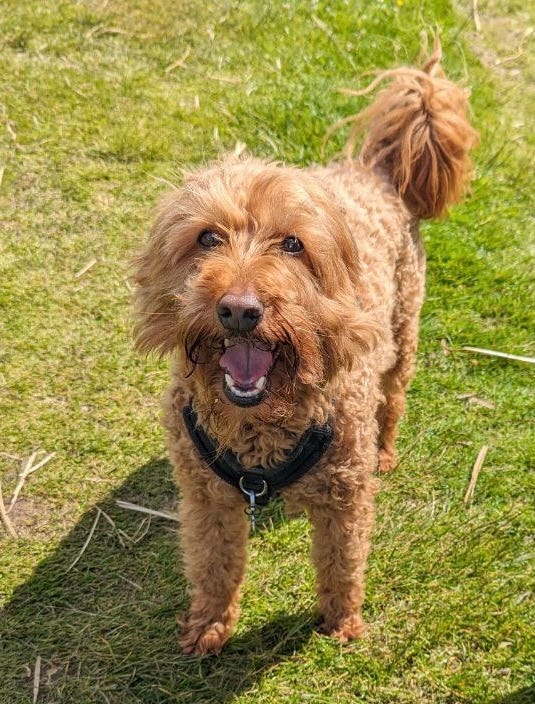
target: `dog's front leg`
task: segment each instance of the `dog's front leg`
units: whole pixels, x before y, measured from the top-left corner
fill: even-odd
[[[179,643],[185,653],[199,655],[218,653],[230,637],[239,612],[240,587],[244,576],[249,525],[244,512],[244,505],[239,496],[235,500],[217,501],[204,492],[185,492],[180,507],[181,539],[184,556],[186,576],[191,584],[191,604],[188,614],[182,621]]]
[[[364,631],[361,609],[364,596],[364,574],[370,539],[370,532],[374,517],[373,500],[373,491],[364,487],[357,492],[351,505],[346,508],[325,505],[310,507],[309,514],[313,527],[312,557],[317,573],[317,584],[320,612],[324,621],[320,627],[321,631],[338,639],[343,642],[360,637]]]

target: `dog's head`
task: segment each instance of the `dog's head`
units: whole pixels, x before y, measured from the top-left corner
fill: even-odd
[[[323,386],[340,371],[351,368],[355,360],[373,346],[378,332],[356,299],[359,277],[359,264],[355,243],[331,197],[313,177],[300,171],[251,159],[232,159],[186,177],[183,187],[164,198],[146,250],[137,258],[137,346],[142,351],[176,352],[184,375],[190,375],[194,390],[209,404],[217,399],[238,408],[278,412],[294,403],[299,389]]]

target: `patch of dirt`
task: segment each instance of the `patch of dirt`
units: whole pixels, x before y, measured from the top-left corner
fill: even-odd
[[[531,132],[531,119],[535,111],[535,6],[531,3],[521,3],[516,0],[487,0],[483,2],[473,2],[473,0],[464,0],[456,3],[459,16],[472,17],[471,24],[464,33],[471,49],[485,67],[499,79],[505,90],[503,95],[515,137],[524,140]],[[479,31],[477,30],[473,15],[476,6],[479,19]]]
[[[57,506],[43,498],[34,496],[30,497],[20,496],[10,512],[9,516],[19,538],[35,540],[43,540],[50,539],[51,535],[64,534],[72,525],[73,518],[63,506],[60,512]],[[4,537],[0,531],[0,540]]]

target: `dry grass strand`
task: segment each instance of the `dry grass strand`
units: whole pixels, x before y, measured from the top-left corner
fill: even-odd
[[[464,497],[464,502],[466,506],[471,502],[477,481],[480,472],[484,462],[487,453],[489,448],[486,444],[480,450],[477,457],[473,467],[470,479],[469,484]]]

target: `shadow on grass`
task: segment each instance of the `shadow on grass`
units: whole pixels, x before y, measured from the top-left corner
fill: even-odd
[[[535,685],[526,689],[520,690],[518,692],[508,695],[504,698],[497,699],[492,701],[491,704],[533,704],[535,701]]]
[[[176,613],[187,606],[186,590],[176,543],[176,524],[157,519],[149,522],[143,516],[118,509],[114,501],[119,498],[154,507],[173,504],[176,499],[168,462],[156,459],[141,467],[116,491],[99,504],[115,525],[101,515],[92,537],[78,563],[67,571],[80,552],[91,530],[97,513],[94,509],[88,512],[54,552],[39,565],[30,579],[18,589],[0,614],[0,656],[3,692],[0,701],[12,704],[31,701],[34,662],[39,654],[42,662],[39,701],[85,704],[92,702],[226,702],[254,685],[266,670],[299,650],[310,638],[315,624],[312,614],[276,614],[270,621],[238,632],[220,656],[198,659],[182,656],[176,645]],[[279,522],[276,510],[271,521]],[[135,539],[128,540],[120,531]]]

